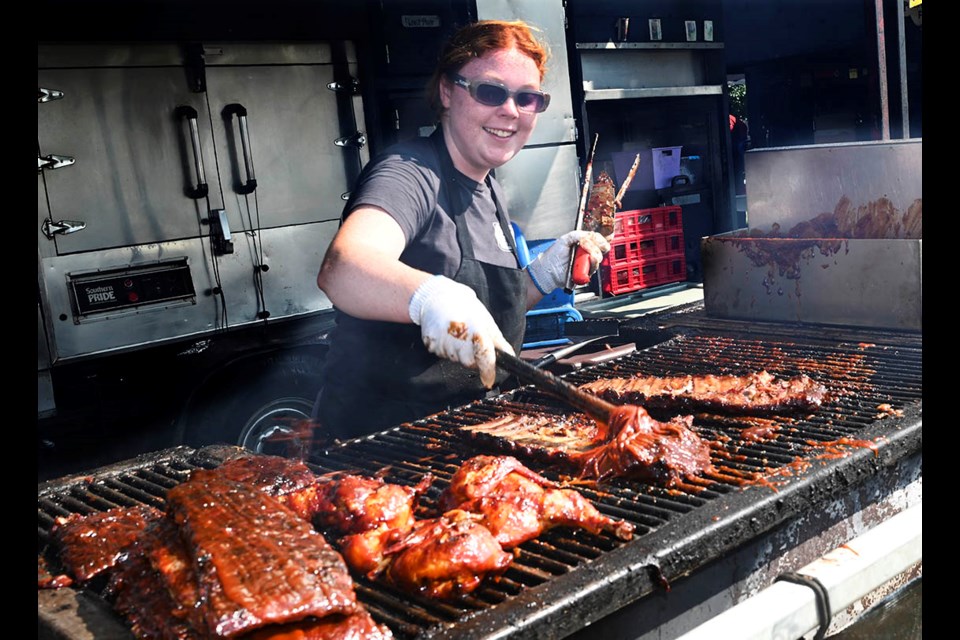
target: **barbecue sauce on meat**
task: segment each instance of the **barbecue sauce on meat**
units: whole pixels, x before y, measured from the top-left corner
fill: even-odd
[[[204,476],[212,476],[246,484],[273,496],[305,520],[310,520],[317,509],[318,478],[302,461],[285,458],[278,456],[259,455],[238,457],[227,461],[215,469],[198,469],[192,472],[191,479],[203,480]]]
[[[710,446],[691,429],[692,416],[665,422],[655,420],[641,407],[626,404],[616,409],[611,416],[609,428],[613,438],[589,451],[570,453],[569,460],[580,468],[580,478],[602,480],[614,477],[629,477],[653,482],[668,487],[674,486],[687,478],[695,477],[713,471],[710,455]]]
[[[243,636],[243,640],[386,640],[394,637],[387,627],[377,624],[365,610],[351,615],[332,615],[321,619],[268,627],[253,632]]]
[[[314,519],[317,526],[337,540],[341,553],[351,569],[363,574],[376,574],[382,569],[385,561],[384,550],[410,531],[416,521],[414,515],[417,499],[432,483],[433,478],[428,474],[414,487],[384,482],[382,479],[352,474],[347,474],[323,484],[318,491],[317,508]]]
[[[277,500],[251,486],[218,477],[214,474],[204,474],[169,490],[167,497],[169,514],[180,529],[188,550],[196,560],[198,585],[208,628],[219,637],[230,637],[270,624],[279,624],[334,614],[349,614],[358,610],[352,580],[342,559],[316,530]]]
[[[498,575],[507,569],[514,556],[505,552],[489,530],[480,523],[480,516],[460,510],[451,510],[440,517],[416,521],[412,530],[394,545],[384,551],[389,560],[383,575],[388,582],[408,591],[443,600],[453,599],[474,591],[488,575]]]
[[[587,500],[575,490],[559,488],[557,484],[534,472],[511,456],[477,456],[466,461],[454,475],[440,499],[441,509],[460,509],[483,516],[481,522],[489,529],[504,549],[511,549],[538,536],[548,529],[558,526],[580,527],[598,535],[606,530],[623,540],[631,539],[634,527],[629,523],[604,516]]]
[[[625,404],[616,411],[608,425],[600,425],[583,414],[566,418],[562,438],[555,438],[551,435],[556,418],[552,416],[508,415],[486,423],[463,428],[472,436],[506,450],[551,463],[574,467],[580,480],[603,480],[621,476],[645,480],[671,487],[688,478],[712,471],[709,445],[692,430],[692,416],[676,417],[665,423],[655,420],[641,407]]]
[[[787,378],[778,378],[766,371],[745,375],[714,375],[710,374],[664,377],[639,375],[628,378],[609,378],[597,380],[580,386],[582,390],[592,393],[616,404],[637,404],[649,409],[663,409],[686,410],[705,409],[715,411],[735,412],[742,415],[763,415],[788,411],[811,412],[819,408],[829,397],[825,386],[804,375]]]
[[[132,507],[116,507],[106,511],[89,514],[73,514],[56,522],[52,530],[52,535],[62,563],[68,574],[80,583],[86,582],[114,567],[128,546],[134,543],[149,523],[162,517],[162,512],[152,507],[139,505]]]

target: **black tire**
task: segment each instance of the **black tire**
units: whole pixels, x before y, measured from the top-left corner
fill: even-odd
[[[183,444],[195,447],[217,444],[234,444],[258,453],[299,457],[308,452],[311,436],[311,410],[320,386],[321,358],[308,353],[290,351],[274,354],[235,366],[194,394],[180,420],[180,439]]]

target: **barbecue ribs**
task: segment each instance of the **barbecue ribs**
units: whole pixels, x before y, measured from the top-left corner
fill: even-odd
[[[208,630],[220,637],[229,637],[270,624],[279,624],[334,614],[353,614],[359,607],[353,589],[353,584],[342,558],[311,525],[275,499],[249,485],[231,481],[213,474],[202,474],[169,490],[167,497],[168,509],[195,564],[200,598]]]
[[[828,397],[827,388],[803,374],[790,378],[777,378],[765,370],[743,376],[727,375],[688,375],[668,377],[646,376],[639,375],[628,378],[601,379],[579,386],[582,390],[592,393],[616,404],[637,404],[649,409],[706,410],[752,415],[763,415],[787,411],[810,412],[819,408]]]
[[[652,419],[644,408],[633,405],[623,405],[614,411],[609,424],[610,440],[590,450],[569,453],[569,461],[578,467],[580,478],[601,480],[614,477],[629,477],[650,481],[669,487],[712,470],[709,445],[691,429],[692,416],[676,418],[667,423]]]
[[[280,502],[291,509],[303,519],[310,520],[317,509],[319,478],[301,461],[276,456],[262,455],[245,455],[225,462],[214,469],[196,469],[191,474],[191,479],[200,479],[210,475],[252,486],[276,498]]]
[[[106,511],[87,514],[73,514],[57,520],[51,532],[61,562],[68,574],[81,585],[113,568],[129,546],[134,543],[149,523],[162,517],[162,511],[146,505],[138,505],[133,507],[115,507]]]

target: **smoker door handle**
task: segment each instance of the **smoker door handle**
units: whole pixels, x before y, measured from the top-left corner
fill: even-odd
[[[243,153],[243,157],[247,178],[245,182],[235,187],[235,191],[240,194],[248,194],[253,192],[257,188],[257,184],[249,136],[249,131],[247,119],[247,110],[241,104],[235,103],[226,105],[222,111],[222,115],[228,126],[231,126],[232,117],[236,114],[239,126],[240,137]]]
[[[186,191],[189,198],[200,199],[206,197],[209,191],[205,176],[205,172],[201,149],[198,120],[198,112],[194,108],[187,105],[180,105],[175,110],[175,115],[179,120],[188,122],[191,142],[196,170],[196,176],[197,182],[196,186],[188,185]]]

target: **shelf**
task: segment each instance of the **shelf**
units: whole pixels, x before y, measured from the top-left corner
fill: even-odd
[[[639,98],[680,97],[699,96],[722,95],[723,91],[723,85],[698,85],[696,86],[665,87],[603,89],[584,89],[584,99],[588,101],[613,100]]]
[[[708,42],[627,42],[622,43],[604,42],[584,43],[576,43],[576,49],[583,50],[667,50],[690,49],[724,49],[724,43]]]

